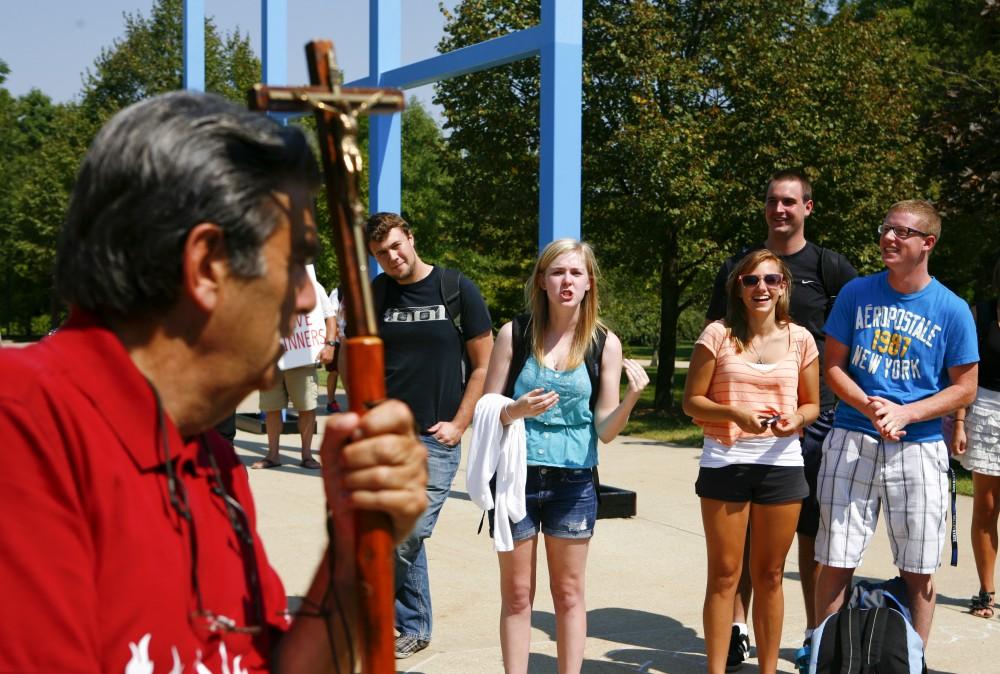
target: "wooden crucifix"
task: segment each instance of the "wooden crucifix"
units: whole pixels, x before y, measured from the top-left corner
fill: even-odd
[[[311,86],[289,87],[255,85],[248,94],[250,109],[284,112],[314,112],[325,178],[327,199],[341,281],[341,296],[345,309],[347,338],[341,341],[346,357],[349,410],[361,414],[385,397],[383,345],[377,333],[363,232],[364,213],[358,195],[358,180],[363,165],[358,145],[358,115],[397,112],[404,108],[404,93],[395,89],[343,88],[332,42],[317,40],[305,45]],[[353,573],[357,579],[361,633],[361,670],[363,674],[395,674],[394,641],[394,546],[388,517],[380,513],[357,512],[352,519],[333,516],[339,526],[353,527],[354,564],[341,564],[341,573]],[[331,544],[330,555],[336,554]],[[356,640],[348,635],[348,643]]]

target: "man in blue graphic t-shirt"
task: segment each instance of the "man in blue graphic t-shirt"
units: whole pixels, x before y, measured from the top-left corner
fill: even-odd
[[[826,324],[825,379],[841,401],[836,411],[833,430],[826,441],[818,486],[821,520],[816,542],[816,560],[821,564],[816,591],[817,616],[824,617],[839,609],[874,531],[880,508],[884,508],[895,563],[905,581],[915,629],[927,644],[936,597],[931,574],[939,567],[946,526],[948,453],[942,436],[941,417],[975,399],[979,361],[974,322],[966,303],[928,274],[928,259],[941,234],[941,218],[927,201],[911,200],[893,204],[879,229],[881,255],[887,270],[851,281],[841,290]]]

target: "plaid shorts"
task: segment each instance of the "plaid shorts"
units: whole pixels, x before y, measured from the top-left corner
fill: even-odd
[[[940,564],[942,547],[946,538],[946,520],[948,500],[948,451],[943,441],[901,442],[885,440],[856,431],[835,428],[825,440],[818,484],[820,524],[815,543],[816,561],[828,566],[843,568],[857,568],[874,533],[881,508],[885,508],[886,522],[895,566],[909,573],[932,574]]]

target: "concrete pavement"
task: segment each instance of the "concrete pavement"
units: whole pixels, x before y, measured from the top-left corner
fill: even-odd
[[[681,674],[705,671],[701,611],[705,580],[705,552],[698,500],[693,489],[700,450],[625,436],[600,449],[602,481],[638,493],[638,512],[636,518],[599,520],[589,554],[587,587],[588,635],[583,671],[597,673],[646,672]],[[464,462],[428,547],[434,607],[434,635],[430,648],[398,663],[398,671],[428,674],[502,674],[498,636],[499,593],[496,555],[487,534],[476,535],[481,515],[465,494]],[[292,598],[304,593],[324,546],[322,489],[318,473],[298,468],[298,435],[284,435],[281,440],[283,467],[249,472],[257,505],[258,526],[269,556]],[[960,566],[943,566],[936,576],[939,598],[927,660],[930,672],[949,673],[1000,672],[1000,619],[984,620],[965,614],[969,596],[979,588],[968,538],[971,498],[959,497]],[[544,559],[539,560],[529,671],[541,674],[557,673],[554,619]],[[786,611],[779,672],[794,673],[793,654],[800,644],[804,620],[796,557],[793,547],[785,572]],[[882,579],[895,575],[885,531],[879,531],[857,576]],[[266,452],[266,437],[238,432],[236,447],[247,466]],[[324,416],[320,414],[320,433],[314,440],[314,449],[320,446]],[[741,671],[758,672],[754,658]],[[241,409],[252,409],[256,401],[248,399]]]

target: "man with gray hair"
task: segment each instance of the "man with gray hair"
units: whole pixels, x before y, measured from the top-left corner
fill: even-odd
[[[0,472],[1,541],[0,580],[6,592],[0,607],[0,671],[75,672],[262,672],[351,671],[350,655],[357,632],[355,582],[341,581],[344,534],[331,526],[333,540],[305,596],[303,612],[293,621],[287,616],[284,589],[266,557],[255,527],[255,512],[246,472],[231,446],[210,429],[252,391],[268,387],[276,378],[281,339],[316,301],[305,267],[318,248],[311,201],[320,179],[303,133],[210,95],[174,91],[119,111],[99,132],[83,160],[58,245],[55,286],[71,310],[65,326],[35,346],[0,352],[0,429],[6,460],[17,469]],[[328,421],[324,446],[323,476],[331,503],[385,511],[398,541],[409,532],[425,504],[425,452],[412,431],[412,417],[401,403],[386,403],[362,418],[341,414]]]

